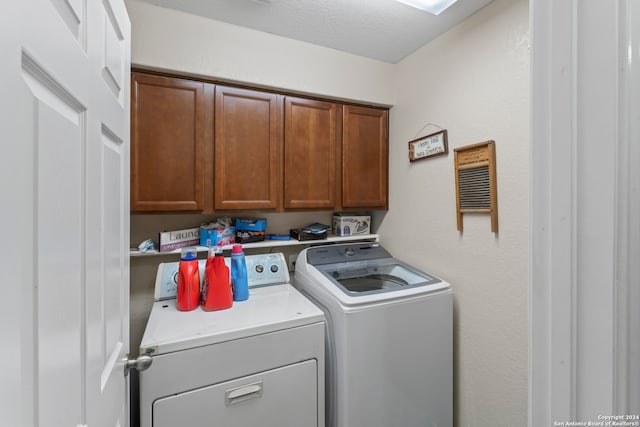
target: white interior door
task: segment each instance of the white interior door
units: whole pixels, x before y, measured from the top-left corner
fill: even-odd
[[[0,12],[8,22],[2,28],[3,68],[7,75],[1,103],[3,116],[10,119],[5,134],[9,143],[2,146],[2,182],[7,185],[6,200],[11,207],[11,213],[2,213],[14,253],[4,253],[14,269],[12,285],[18,287],[19,309],[13,313],[14,325],[19,328],[19,368],[12,378],[20,409],[11,413],[25,426],[128,426],[127,386],[123,371],[123,359],[128,351],[129,269],[128,255],[129,223],[129,104],[130,26],[123,0],[30,0],[3,3]]]

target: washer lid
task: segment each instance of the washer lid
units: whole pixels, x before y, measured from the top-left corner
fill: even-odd
[[[432,285],[440,283],[441,280],[426,273],[417,270],[392,258],[380,260],[370,260],[321,265],[316,266],[331,282],[347,295],[356,297]]]
[[[147,353],[153,355],[164,354],[196,347],[213,344],[310,324],[325,320],[323,312],[289,284],[284,284],[258,288],[251,288],[248,301],[234,302],[232,307],[225,310],[206,312],[200,308],[187,312],[178,311],[174,300],[158,301],[154,303],[140,346],[140,354]]]
[[[395,258],[378,243],[367,242],[311,247],[303,250],[298,257],[295,280],[299,288],[312,297],[322,301],[328,297],[339,302],[343,307],[356,307],[414,297],[419,297],[447,292],[451,292],[451,287],[447,282],[423,271],[417,269]]]

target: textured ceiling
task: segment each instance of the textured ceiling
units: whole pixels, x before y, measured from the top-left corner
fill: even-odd
[[[460,0],[437,17],[393,0],[142,0],[148,3],[205,17],[342,51],[391,63],[396,63],[492,1],[488,0]]]

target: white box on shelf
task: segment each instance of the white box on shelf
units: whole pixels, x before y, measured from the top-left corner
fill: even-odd
[[[335,213],[333,217],[333,233],[337,236],[365,235],[370,233],[370,228],[371,218],[369,215],[365,215],[353,213]]]
[[[161,232],[159,240],[160,242],[160,252],[169,252],[179,248],[191,246],[198,246],[200,242],[199,235],[199,228],[190,228],[192,229],[177,230],[175,231]]]

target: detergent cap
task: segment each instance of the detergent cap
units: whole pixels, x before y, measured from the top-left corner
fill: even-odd
[[[232,248],[232,254],[239,254],[243,252],[242,245],[238,244],[234,244]]]
[[[211,257],[217,256],[221,256],[223,255],[223,251],[221,247],[219,246],[211,246],[213,247],[209,247],[209,251],[208,256]]]
[[[186,247],[181,249],[181,260],[188,261],[196,260],[197,258],[197,248],[195,247]]]

